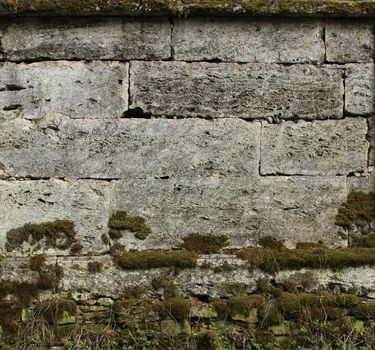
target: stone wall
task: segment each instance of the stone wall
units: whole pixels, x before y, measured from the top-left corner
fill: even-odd
[[[61,344],[61,331],[78,332],[81,341],[86,326],[99,325],[100,339],[129,339],[140,329],[146,342],[153,337],[188,335],[196,344],[186,348],[175,343],[164,348],[197,350],[250,349],[249,338],[266,345],[265,334],[276,340],[274,349],[310,349],[297,328],[317,304],[329,307],[330,313],[310,318],[334,329],[336,322],[349,321],[356,325],[353,341],[375,347],[375,332],[364,327],[375,320],[375,197],[373,191],[375,187],[375,27],[373,18],[319,18],[333,10],[328,4],[312,9],[305,1],[299,17],[263,17],[217,16],[177,17],[189,10],[165,8],[160,13],[171,17],[147,16],[148,7],[120,14],[136,14],[140,17],[2,17],[0,25],[0,264],[0,344],[4,338],[26,350]],[[289,14],[296,12],[277,0],[269,10],[243,8],[244,12],[274,15],[280,6]],[[226,338],[232,347],[218,346],[212,339],[204,346],[207,328]],[[0,1],[0,14],[13,14],[13,7]],[[361,8],[360,14],[373,15],[371,2]],[[295,310],[288,309],[288,299],[302,301]],[[153,349],[148,342],[128,349]],[[20,13],[34,13],[39,7],[25,8]],[[51,13],[66,14],[65,6]],[[213,13],[224,11],[211,3]],[[265,307],[274,312],[271,322]],[[336,13],[350,15],[344,7]],[[58,318],[47,317],[54,309]],[[96,346],[93,350],[115,348]],[[30,336],[36,343],[29,348]],[[283,340],[295,346],[280,345]],[[197,2],[190,10],[197,13]]]
[[[0,188],[1,205],[0,242],[3,248],[8,230],[30,223],[59,219],[74,220],[85,252],[103,253],[109,248],[100,241],[111,213],[119,209],[144,217],[153,232],[144,241],[132,244],[138,249],[175,247],[189,233],[198,232],[228,235],[233,248],[254,245],[260,236],[269,235],[284,239],[289,247],[301,240],[316,242],[321,240],[336,247],[346,243],[337,234],[334,218],[338,208],[352,189],[371,190],[373,186],[374,98],[374,25],[372,19],[195,17],[185,19],[108,17],[94,18],[25,18],[3,19],[0,29]]]

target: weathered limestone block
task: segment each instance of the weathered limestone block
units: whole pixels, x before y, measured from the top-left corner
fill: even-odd
[[[9,21],[7,29],[2,41],[2,48],[8,60],[19,61],[41,59],[85,59],[89,60],[102,59],[122,60],[139,59],[168,59],[171,53],[170,44],[170,24],[168,19],[156,19],[108,18],[49,18],[45,19],[35,18],[25,18]]]
[[[370,192],[375,190],[375,168],[373,167],[369,167],[370,172],[369,173],[361,174],[361,176],[352,176],[347,178],[347,184],[348,192],[355,191]]]
[[[367,167],[367,154],[369,145],[366,139],[367,131],[367,123],[365,118],[347,118],[342,120],[311,121],[313,122],[299,121],[298,123],[286,122],[275,124],[262,123],[261,174],[266,175],[346,175],[352,172],[364,171]]]
[[[230,178],[219,176],[212,176],[211,178],[155,180],[147,179],[140,181],[117,181],[113,202],[119,207],[113,209],[119,210],[123,209],[146,218],[152,232],[142,244],[147,247],[164,249],[176,246],[182,237],[193,232],[223,234],[229,236],[231,246],[238,247],[254,245],[261,235],[271,235],[285,240],[289,247],[300,241],[324,241],[329,244],[340,245],[342,241],[334,224],[338,207],[347,200],[346,181],[345,176],[325,177],[254,177]]]
[[[89,119],[73,120],[66,118],[50,118],[41,119],[38,123],[19,118],[2,123],[0,130],[0,176],[27,177],[43,178],[48,177],[105,178],[169,178],[211,176],[252,177],[258,173],[261,122],[248,122],[238,119],[209,120],[177,119],[126,119],[102,121]]]
[[[375,64],[348,64],[346,67],[345,92],[345,111],[348,113],[358,115],[368,115],[375,112]]]
[[[373,21],[360,20],[341,20],[329,21],[326,26],[326,49],[327,61],[340,63],[361,62],[373,62],[375,51],[375,27]]]
[[[250,119],[272,117],[287,119],[303,118],[308,119],[341,118],[343,108],[343,83],[341,70],[325,66],[299,65],[286,66],[271,64],[246,64],[242,65],[227,63],[216,64],[204,63],[162,62],[132,62],[130,68],[131,72],[130,93],[132,102],[130,108],[141,108],[144,112],[158,115],[193,117],[199,116],[218,117],[238,117]]]
[[[38,119],[49,116],[67,116],[73,118],[110,118],[119,117],[127,107],[127,85],[128,63],[94,61],[88,63],[81,61],[76,62],[60,61],[50,62],[46,61],[41,63],[24,64],[4,63],[0,65],[0,121],[20,116],[26,119]]]
[[[37,223],[59,219],[66,219],[71,220],[76,224],[77,240],[90,250],[99,251],[104,248],[101,239],[101,234],[107,230],[107,224],[110,213],[110,198],[112,186],[111,182],[89,181],[70,182],[59,180],[52,180],[48,181],[0,181],[0,204],[2,213],[2,219],[0,223],[0,246],[3,250],[7,232],[11,229],[19,227],[27,223]],[[51,255],[57,254],[52,248],[45,252]]]
[[[173,40],[174,56],[176,60],[190,61],[201,60],[216,60],[234,62],[290,63],[314,62],[320,63],[324,61],[325,51],[323,37],[323,28],[320,21],[305,21],[278,19],[271,20],[255,18],[204,18],[181,19],[176,22],[173,32]]]
[[[232,247],[242,247],[255,244],[261,235],[271,235],[285,240],[289,247],[299,241],[316,241],[321,240],[329,244],[341,245],[341,239],[336,235],[337,229],[334,224],[337,209],[346,199],[347,194],[345,177],[227,177],[213,174],[210,178],[188,176],[180,179],[155,179],[151,178],[108,181],[81,180],[75,182],[58,180],[0,181],[0,209],[4,214],[0,226],[0,245],[4,248],[6,234],[10,229],[22,226],[26,223],[35,223],[58,219],[70,219],[76,223],[78,239],[84,246],[84,251],[102,252],[108,248],[101,240],[101,235],[108,232],[107,222],[113,211],[126,210],[130,214],[144,217],[152,232],[145,240],[130,239],[125,246],[129,249],[167,249],[179,245],[182,237],[194,232],[224,234],[228,236]],[[51,249],[48,254],[57,253]]]

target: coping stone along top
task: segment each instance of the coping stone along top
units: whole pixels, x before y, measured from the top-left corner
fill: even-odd
[[[0,0],[0,16],[24,16],[29,15],[48,16],[173,16],[214,15],[232,16],[230,15],[255,15],[310,16],[337,16],[360,17],[375,17],[375,0]]]

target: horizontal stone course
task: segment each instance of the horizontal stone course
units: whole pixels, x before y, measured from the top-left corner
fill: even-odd
[[[298,123],[286,122],[279,124],[268,124],[264,122],[262,128],[261,166],[260,170],[262,175],[274,175],[278,174],[291,175],[347,175],[353,172],[363,172],[367,167],[367,156],[369,145],[366,139],[367,133],[367,123],[365,118],[347,118],[342,120],[315,121],[311,122],[299,121]]]
[[[41,178],[50,177],[99,178],[167,178],[211,176],[252,177],[258,175],[260,135],[260,122],[256,121],[251,123],[241,120],[211,120],[132,119],[112,120],[108,121],[98,120],[74,120],[67,118],[51,117],[41,120],[36,124],[31,121],[19,118],[2,123],[0,130],[0,176],[27,177]]]
[[[341,244],[334,221],[338,206],[346,200],[346,177],[282,177],[230,178],[217,176],[208,178],[154,179],[131,179],[116,181],[95,181],[91,180],[69,181],[56,180],[12,181],[0,181],[0,209],[5,215],[0,223],[0,243],[3,248],[7,231],[29,222],[36,223],[48,220],[63,219],[73,220],[77,224],[78,238],[84,246],[84,252],[99,252],[108,248],[101,242],[101,234],[108,232],[107,223],[112,212],[118,210],[126,210],[132,215],[139,215],[145,218],[152,232],[143,242],[130,235],[125,237],[124,243],[128,249],[166,249],[177,246],[182,237],[193,232],[224,234],[228,236],[232,247],[241,247],[255,244],[261,235],[270,234],[286,241],[289,246],[299,241],[322,241],[336,245]],[[56,254],[52,251],[47,253]]]
[[[59,115],[74,118],[110,118],[119,117],[127,108],[128,97],[127,93],[128,63],[94,61],[87,63],[80,61],[76,62],[60,61],[45,62],[25,64],[6,63],[0,64],[0,121],[14,118],[18,116],[28,119],[39,119],[46,117]]]
[[[345,84],[345,111],[350,114],[359,115],[368,115],[375,112],[375,64],[347,64],[345,69],[346,73]]]
[[[140,108],[145,112],[158,116],[164,115],[169,116],[195,117],[199,116],[212,117],[237,117],[249,119],[273,117],[283,119],[314,119],[337,118],[342,117],[343,105],[343,83],[341,70],[335,67],[306,65],[295,65],[289,66],[270,64],[246,64],[242,65],[227,63],[214,64],[205,63],[165,62],[132,62],[130,68],[130,87],[131,103],[130,108]]]
[[[323,27],[321,21],[279,19],[267,20],[269,19],[249,18],[244,19],[238,18],[206,18],[181,19],[176,21],[173,31],[173,42],[174,56],[175,60],[190,61],[219,60],[233,62],[291,63],[302,63],[307,62],[320,63],[324,61],[325,51],[323,37]]]
[[[372,20],[367,21],[363,20],[346,20],[343,19],[334,21],[332,20],[326,24],[325,38],[326,42],[326,58],[328,62],[346,63],[357,62],[373,62],[375,55],[375,26]]]
[[[82,59],[91,60],[104,59],[119,60],[142,59],[168,59],[171,53],[170,44],[170,24],[168,19],[164,18],[149,19],[115,18],[111,17],[98,19],[76,18],[52,18],[48,19],[34,18],[26,18],[4,21],[7,25],[5,34],[2,40],[2,48],[7,60],[18,61],[44,59],[66,59]]]

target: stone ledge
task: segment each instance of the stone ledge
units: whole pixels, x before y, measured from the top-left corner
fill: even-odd
[[[140,0],[133,1],[127,0],[115,0],[111,1],[97,0],[88,0],[74,1],[60,0],[56,1],[46,0],[0,0],[0,15],[17,15],[38,15],[49,16],[53,15],[72,16],[118,15],[125,16],[159,16],[163,15],[174,16],[215,15],[268,15],[299,16],[335,16],[368,17],[375,16],[375,0],[278,0],[274,1],[266,0],[229,0],[224,2],[220,0]]]

